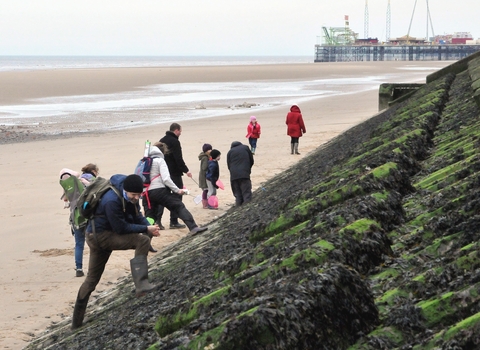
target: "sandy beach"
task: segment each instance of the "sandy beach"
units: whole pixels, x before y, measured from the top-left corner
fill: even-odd
[[[0,145],[0,189],[3,199],[0,205],[1,230],[0,265],[3,269],[0,279],[2,313],[0,317],[0,348],[21,349],[52,324],[71,317],[76,294],[83,279],[75,277],[73,252],[74,242],[68,223],[68,210],[64,209],[57,174],[62,167],[78,170],[91,161],[100,167],[100,176],[107,178],[116,173],[130,174],[141,157],[145,140],[157,140],[163,136],[171,123],[152,123],[152,125],[104,132],[77,134],[67,137]],[[342,132],[378,113],[378,89],[358,92],[346,83],[342,88],[344,94],[316,98],[299,104],[308,132],[300,139],[299,156],[290,154],[289,138],[286,134],[285,117],[291,105],[279,104],[267,110],[254,111],[246,108],[237,114],[205,119],[178,121],[184,129],[180,138],[186,163],[197,181],[199,168],[198,156],[204,143],[210,143],[223,154],[220,163],[220,177],[226,189],[218,192],[219,210],[204,210],[192,200],[201,191],[193,180],[185,177],[183,182],[193,195],[184,197],[184,202],[193,215],[198,224],[206,225],[217,216],[221,216],[232,206],[234,199],[230,189],[229,175],[225,159],[231,143],[236,140],[248,144],[245,136],[249,115],[256,115],[263,132],[258,144],[252,176],[253,189],[261,188],[267,180],[291,166],[308,153]],[[328,76],[348,78],[389,74],[395,72],[402,75],[406,80],[396,79],[390,82],[424,82],[426,75],[451,63],[452,62],[382,62],[327,64],[309,64],[209,67],[180,67],[49,70],[0,72],[0,105],[29,104],[31,99],[61,96],[114,93],[135,90],[148,85],[178,82],[228,82],[257,80],[290,82],[299,79],[320,79]],[[92,298],[113,287],[116,281],[130,274],[129,261],[133,256],[133,251],[115,251]],[[53,124],[30,127],[33,133],[63,132],[78,128],[83,121],[79,119],[73,122],[57,120]],[[187,229],[173,230],[167,229],[151,242],[159,250],[187,235]],[[84,270],[88,268],[88,246],[84,254]],[[168,223],[168,212],[163,219],[164,226]],[[133,112],[124,118],[135,117]],[[106,124],[110,116],[104,115]]]

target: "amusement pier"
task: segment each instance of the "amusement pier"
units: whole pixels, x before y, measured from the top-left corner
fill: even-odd
[[[417,1],[415,3],[407,34],[398,38],[390,38],[390,0],[388,1],[386,17],[386,40],[382,42],[375,38],[369,37],[368,32],[369,21],[368,16],[368,0],[365,0],[364,31],[364,38],[359,38],[359,34],[354,32],[349,25],[349,16],[345,15],[343,27],[322,27],[322,35],[317,37],[314,62],[341,62],[364,61],[425,61],[458,60],[480,50],[480,39],[475,40],[469,32],[456,32],[452,34],[435,35],[431,19],[428,0],[426,0],[427,10],[427,32],[425,38],[416,38],[409,35]],[[431,27],[431,37],[428,31]]]

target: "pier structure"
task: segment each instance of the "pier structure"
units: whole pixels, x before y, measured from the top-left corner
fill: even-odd
[[[364,61],[430,61],[453,60],[460,60],[480,50],[480,45],[385,45],[373,45],[315,45],[315,55],[314,62],[341,62]]]

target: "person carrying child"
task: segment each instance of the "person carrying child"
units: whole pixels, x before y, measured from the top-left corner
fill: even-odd
[[[90,162],[81,169],[82,173],[81,175],[77,172],[73,170],[65,168],[60,171],[60,183],[64,189],[71,189],[70,191],[65,190],[61,199],[63,199],[65,203],[65,208],[70,208],[70,216],[69,220],[71,227],[72,234],[75,239],[75,247],[74,251],[75,263],[76,277],[80,277],[84,276],[83,267],[83,256],[85,241],[85,232],[86,222],[80,223],[75,223],[75,214],[76,202],[83,189],[96,179],[99,172],[98,166]]]
[[[246,138],[248,138],[251,149],[252,154],[254,155],[257,147],[257,141],[260,137],[261,131],[261,127],[257,120],[255,116],[251,116],[249,124],[247,126],[247,133]]]
[[[206,180],[206,174],[208,167],[208,162],[210,157],[210,153],[212,150],[212,145],[205,143],[202,147],[202,151],[199,155],[198,158],[200,162],[199,179],[199,188],[202,189],[202,204],[204,209],[208,209],[208,199],[207,195],[208,191],[208,188]]]
[[[213,195],[216,195],[216,190],[218,187],[217,182],[219,178],[219,166],[218,161],[220,160],[221,152],[215,149],[210,152],[210,159],[208,162],[208,168],[206,174],[206,181],[208,189],[207,200]],[[208,206],[209,209],[216,209],[209,205]]]

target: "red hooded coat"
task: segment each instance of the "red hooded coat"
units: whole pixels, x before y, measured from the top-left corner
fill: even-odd
[[[299,106],[294,105],[290,108],[290,112],[287,114],[286,119],[287,131],[287,135],[291,137],[301,137],[303,133],[306,133],[306,128],[302,116]]]

